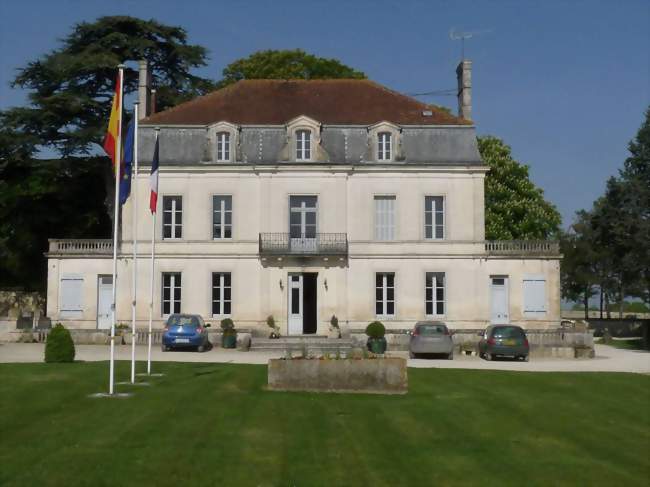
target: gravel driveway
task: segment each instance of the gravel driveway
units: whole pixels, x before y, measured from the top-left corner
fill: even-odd
[[[626,372],[650,374],[650,352],[623,350],[604,345],[596,345],[596,358],[575,360],[552,358],[531,358],[529,363],[502,360],[489,362],[474,356],[456,356],[454,360],[432,359],[409,359],[409,367],[422,368],[443,368],[520,371],[553,372],[565,371],[570,372]],[[153,347],[152,356],[153,361],[208,362],[250,364],[266,364],[269,358],[281,357],[280,353],[264,352],[242,352],[217,348],[204,353],[177,351],[163,353],[159,347]],[[0,345],[0,363],[21,362],[42,362],[44,353],[44,344],[24,344],[6,343]],[[83,361],[100,361],[109,359],[109,347],[97,345],[76,345],[76,359]],[[121,360],[130,360],[131,349],[128,345],[116,346],[116,359]],[[146,360],[146,346],[137,346],[136,355],[138,361]],[[407,357],[406,352],[394,352],[390,355]]]

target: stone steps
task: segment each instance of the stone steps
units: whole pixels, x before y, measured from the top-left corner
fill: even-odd
[[[283,352],[289,351],[294,352],[301,352],[306,350],[307,353],[317,353],[317,354],[342,352],[346,353],[352,350],[352,344],[351,340],[345,339],[331,339],[325,336],[296,336],[284,337],[277,339],[253,338],[251,344],[250,351]]]

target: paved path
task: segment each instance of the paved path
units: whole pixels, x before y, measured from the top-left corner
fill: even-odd
[[[579,360],[544,358],[532,358],[530,362],[498,361],[489,362],[474,356],[456,356],[454,360],[409,359],[409,367],[422,368],[443,368],[547,372],[551,371],[586,372],[629,372],[650,374],[650,352],[623,350],[604,345],[596,345],[596,358]],[[281,353],[267,352],[242,352],[217,348],[204,353],[176,351],[163,353],[158,346],[152,349],[152,360],[157,361],[237,363],[242,364],[266,364],[269,358],[281,357]],[[39,362],[43,360],[44,344],[11,344],[0,344],[0,363],[17,362]],[[109,359],[109,347],[96,345],[76,345],[76,359],[83,361],[100,361]],[[121,360],[130,360],[131,349],[129,345],[116,346],[116,359]],[[138,361],[146,360],[146,347],[139,345],[136,349],[136,357]],[[393,352],[394,356],[407,356],[406,352]]]

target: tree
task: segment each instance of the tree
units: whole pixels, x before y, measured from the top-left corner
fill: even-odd
[[[589,299],[596,293],[594,288],[599,282],[599,276],[595,264],[598,260],[595,255],[595,250],[593,243],[590,214],[581,210],[577,215],[577,219],[568,232],[563,232],[560,237],[561,252],[564,257],[561,270],[561,293],[563,298],[568,300],[582,303],[586,319],[588,319],[589,305]]]
[[[490,136],[478,138],[480,154],[490,169],[486,177],[485,190],[485,208],[486,238],[492,240],[543,239],[558,237],[561,217],[554,205],[544,199],[543,191],[532,183],[529,178],[529,170],[527,166],[519,163],[512,158],[511,148],[498,138]]]
[[[211,81],[192,75],[190,69],[206,65],[207,50],[200,46],[187,44],[187,34],[182,28],[166,26],[153,20],[148,21],[126,16],[99,17],[94,23],[83,22],[75,25],[69,35],[63,40],[60,48],[45,55],[21,69],[11,86],[29,90],[30,107],[15,108],[7,112],[6,121],[23,133],[37,137],[42,145],[56,150],[64,157],[90,154],[103,139],[112,101],[118,64],[143,59],[149,61],[153,85],[157,88],[157,103],[162,109],[211,90],[215,86]],[[124,92],[128,94],[138,89],[138,68],[127,67],[124,72]]]
[[[631,292],[650,304],[650,164],[650,106],[645,113],[645,120],[639,129],[635,138],[630,143],[628,147],[630,155],[624,163],[624,167],[620,172],[620,178],[624,185],[626,209],[629,215],[629,219],[635,221],[635,226],[632,232],[627,235],[632,260],[637,271],[636,278],[631,285]]]
[[[96,22],[76,24],[59,48],[31,62],[19,72],[12,85],[29,90],[29,106],[12,108],[0,114],[0,286],[25,286],[37,289],[44,288],[46,271],[43,255],[49,237],[74,238],[109,236],[112,178],[108,157],[98,155],[108,121],[118,64],[133,60],[145,59],[149,62],[153,84],[157,89],[157,105],[164,108],[204,93],[215,87],[211,81],[193,75],[190,69],[206,65],[206,48],[187,44],[187,35],[183,29],[130,17],[101,17]],[[127,95],[137,90],[137,69],[126,67],[124,88]],[[44,149],[61,157],[50,159],[34,159]]]
[[[254,53],[246,58],[238,59],[224,68],[222,80],[217,84],[220,88],[244,79],[312,79],[349,78],[362,79],[367,78],[365,74],[341,63],[337,60],[318,57],[299,49],[293,50],[265,50]]]

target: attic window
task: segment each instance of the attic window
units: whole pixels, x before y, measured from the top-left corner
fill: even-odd
[[[309,161],[311,158],[311,130],[296,130],[296,161]]]
[[[431,117],[433,113],[432,110],[423,110],[422,113],[423,116],[427,117]]]

